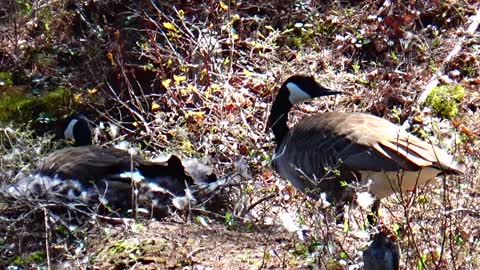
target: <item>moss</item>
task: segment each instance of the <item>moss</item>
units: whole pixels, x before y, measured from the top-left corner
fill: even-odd
[[[163,253],[169,254],[173,251],[169,247],[166,242],[159,241],[151,239],[145,239],[143,240],[135,238],[133,239],[123,239],[113,242],[109,246],[98,253],[91,256],[92,257],[91,264],[106,262],[113,263],[119,269],[124,269],[128,265],[134,265],[141,257],[149,257],[154,254],[158,258],[154,260],[158,264],[164,264],[167,262],[161,257],[165,257]]]
[[[136,249],[136,245],[133,244],[123,240],[119,240],[108,248],[108,252],[109,251],[111,255],[113,255],[125,252],[127,250],[132,251],[130,250]]]
[[[52,91],[50,91],[44,95],[41,99],[43,104],[45,105],[45,109],[52,110],[58,108],[58,107],[64,105],[62,106],[68,105],[68,104],[70,100],[71,94],[70,90],[62,87],[58,87]]]
[[[45,54],[47,55],[40,55],[36,56],[36,61],[39,66],[43,68],[48,67],[54,67],[56,63],[54,56],[50,54]]]
[[[1,93],[0,100],[0,121],[7,122],[5,121],[19,120],[31,114],[31,108],[34,104],[34,100],[30,97],[26,96],[17,89],[12,87]]]
[[[42,264],[45,262],[46,256],[44,251],[38,251],[25,255],[24,255],[16,257],[13,262],[13,265],[24,267],[33,265],[34,264],[38,264],[36,265]]]
[[[15,87],[9,87],[0,94],[0,122],[7,122],[11,121],[25,123],[35,118],[42,113],[47,113],[52,111],[56,111],[67,106],[70,101],[71,92],[68,89],[60,87],[44,93],[40,95],[34,95],[30,92],[26,92],[19,88]]]
[[[445,118],[451,119],[455,117],[458,113],[458,104],[461,99],[463,99],[465,92],[464,88],[460,85],[450,86],[450,85],[436,86],[429,95],[425,103],[432,108],[433,112]]]
[[[5,86],[12,86],[13,84],[13,77],[11,73],[5,72],[0,72],[0,87]]]

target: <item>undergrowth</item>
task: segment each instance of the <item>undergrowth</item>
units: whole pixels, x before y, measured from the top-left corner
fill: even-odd
[[[211,160],[218,175],[226,175],[240,166],[246,168],[240,192],[231,195],[229,206],[213,213],[201,212],[178,213],[173,224],[147,220],[120,222],[95,219],[92,213],[68,212],[66,216],[32,202],[18,202],[19,208],[0,208],[0,245],[1,267],[14,266],[27,268],[66,265],[76,268],[150,265],[159,268],[179,268],[200,265],[226,269],[233,265],[248,268],[282,268],[357,269],[361,267],[361,254],[368,244],[372,231],[365,226],[365,211],[352,207],[348,213],[348,227],[338,228],[333,220],[334,211],[327,203],[310,201],[273,173],[270,164],[274,146],[265,125],[269,109],[279,84],[293,73],[310,74],[329,87],[346,93],[335,100],[322,99],[296,108],[290,118],[291,124],[316,111],[361,111],[380,116],[409,128],[426,139],[437,141],[468,166],[466,176],[439,178],[438,183],[402,197],[394,196],[385,201],[381,223],[397,233],[403,254],[401,265],[407,269],[474,269],[480,267],[479,195],[479,137],[478,91],[480,68],[476,36],[464,36],[459,29],[469,26],[469,19],[479,7],[475,1],[394,2],[386,1],[269,1],[260,3],[253,1],[63,1],[9,1],[9,5],[0,8],[0,101],[1,180],[3,184],[12,182],[17,173],[31,173],[43,156],[59,147],[44,131],[51,128],[45,125],[73,111],[86,113],[96,126],[95,143],[108,147],[126,140],[139,147],[145,156],[155,156],[161,153],[176,153],[183,157],[205,157]],[[416,98],[440,68],[448,78],[432,94],[427,107],[416,103]],[[302,235],[282,231],[285,212],[302,230]],[[463,36],[461,53],[443,66],[443,60]],[[46,238],[50,243],[47,261]],[[131,226],[132,222],[146,227]]]

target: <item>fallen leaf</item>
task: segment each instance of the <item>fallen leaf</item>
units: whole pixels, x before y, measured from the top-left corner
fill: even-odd
[[[156,111],[156,110],[160,109],[160,105],[154,101],[153,101],[151,105],[151,107],[152,111]]]
[[[457,128],[462,124],[462,120],[460,118],[456,118],[452,120],[452,125],[456,128]]]
[[[170,79],[166,79],[161,82],[163,87],[168,88],[170,85],[172,80]]]
[[[74,101],[78,103],[82,102],[81,101],[82,94],[80,93],[75,93],[73,96]]]
[[[196,112],[193,112],[191,111],[186,114],[188,119],[191,121],[193,120],[193,121],[197,123],[203,121],[205,113],[200,111]]]
[[[418,113],[418,115],[417,113],[413,119],[414,123],[424,124],[423,123],[423,115],[420,113]]]
[[[114,57],[112,52],[108,52],[107,54],[107,58],[111,61],[111,65],[114,66],[115,66],[115,64]]]
[[[163,25],[164,28],[171,31],[178,32],[178,30],[175,26],[174,24],[168,22],[164,22]]]
[[[92,95],[98,92],[99,91],[95,88],[91,89],[89,89],[87,90],[88,94]]]
[[[177,83],[177,84],[182,82],[186,80],[186,76],[182,75],[178,76],[174,75],[173,76],[175,83]]]
[[[247,155],[249,152],[249,150],[247,146],[243,144],[239,144],[238,149],[240,154],[243,155]]]
[[[223,1],[219,1],[219,6],[222,11],[228,11],[228,7]]]
[[[203,68],[201,72],[201,74],[200,79],[203,80],[207,77],[208,73],[208,70],[205,68]]]
[[[274,31],[274,28],[272,26],[268,25],[267,24],[264,28],[271,31]]]
[[[247,77],[252,77],[254,74],[250,71],[246,69],[243,69],[243,74]]]
[[[459,127],[458,126],[460,132],[470,137],[471,135],[472,137],[473,133],[471,129],[462,124],[460,124]]]
[[[180,89],[180,95],[185,96],[189,96],[192,92],[197,91],[197,88],[194,86],[189,84],[188,86]]]

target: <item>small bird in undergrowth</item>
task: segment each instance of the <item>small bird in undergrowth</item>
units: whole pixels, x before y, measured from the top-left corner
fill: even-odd
[[[396,241],[396,237],[391,233],[389,233],[385,230],[378,232],[375,236],[374,234],[373,240],[368,249],[363,252],[364,270],[399,270],[399,263],[401,254],[400,249]]]

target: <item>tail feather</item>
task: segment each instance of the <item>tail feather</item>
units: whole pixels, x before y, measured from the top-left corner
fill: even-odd
[[[213,170],[213,167],[206,164],[207,162],[203,160],[193,159],[188,159],[183,162],[183,165],[187,174],[191,177],[192,177],[194,184],[197,184],[212,183],[217,181],[217,178]]]

